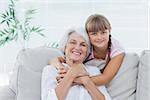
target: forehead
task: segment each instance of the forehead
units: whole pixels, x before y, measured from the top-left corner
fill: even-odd
[[[77,32],[73,32],[71,35],[70,33],[69,40],[76,40],[85,42],[85,39],[82,37],[84,36],[82,36],[78,33]]]
[[[110,30],[111,28],[109,21],[105,18],[101,16],[102,17],[95,17],[89,21],[89,22],[86,27],[87,27],[87,31],[90,32],[96,32],[101,31]]]
[[[109,32],[109,30],[108,29],[101,31],[102,30],[97,31],[93,30],[95,31],[91,31],[88,33],[93,32]]]

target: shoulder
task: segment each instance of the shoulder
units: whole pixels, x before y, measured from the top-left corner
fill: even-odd
[[[116,47],[122,47],[123,48],[122,44],[116,39],[113,37],[111,38],[112,48],[114,47],[118,48]]]
[[[52,73],[50,74],[56,74],[58,72],[56,68],[54,66],[48,65],[43,68],[43,72],[41,73],[46,74]]]
[[[95,66],[87,65],[85,65],[85,67],[86,71],[91,75],[89,76],[93,76],[99,74],[100,74],[99,68]]]
[[[121,43],[116,39],[112,37],[111,40],[112,45],[111,46],[111,52],[110,56],[111,58],[125,52],[125,50]]]

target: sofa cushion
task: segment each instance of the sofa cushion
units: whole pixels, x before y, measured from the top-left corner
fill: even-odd
[[[47,65],[49,60],[54,57],[62,55],[62,54],[58,49],[42,47],[43,48],[39,48],[23,50],[24,51],[20,52],[18,60],[19,67],[18,68],[17,88],[17,100],[41,100],[41,76],[43,67]]]
[[[145,51],[143,51],[140,58],[139,68],[138,75],[138,80],[137,89],[136,96],[136,100],[150,100],[150,84],[149,86],[150,82],[150,76],[149,78],[150,74],[150,49],[149,51],[147,50]]]
[[[109,84],[106,85],[108,90],[108,91],[112,97],[113,99],[114,100],[135,100],[135,95],[137,80],[138,62],[139,58],[137,54],[133,53],[126,53],[122,64],[117,74],[116,75]]]
[[[8,87],[10,86],[3,86],[5,87],[0,87],[0,100],[15,100],[15,93]]]
[[[17,100],[40,100],[41,96],[41,76],[43,67],[47,65],[48,61],[52,58],[62,55],[62,53],[57,49],[44,47],[40,47],[38,48],[22,50],[19,54],[17,60],[17,70],[19,71],[16,71],[15,78],[13,76],[13,79],[15,79],[12,83],[12,87],[16,90],[17,94]],[[134,100],[135,96],[135,92],[137,75],[138,56],[136,54],[130,53],[126,53],[124,60],[117,74],[112,81],[108,84],[107,85],[108,91],[114,100]]]

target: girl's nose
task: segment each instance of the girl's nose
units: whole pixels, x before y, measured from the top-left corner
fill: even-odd
[[[97,35],[98,40],[99,39],[103,38],[102,37],[102,36],[99,32]]]

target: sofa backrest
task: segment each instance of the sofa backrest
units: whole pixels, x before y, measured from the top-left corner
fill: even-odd
[[[11,77],[10,83],[10,87],[16,94],[16,96],[17,100],[40,100],[40,96],[41,92],[40,93],[41,87],[41,76],[43,67],[45,67],[48,63],[49,60],[58,56],[64,55],[58,50],[59,49],[44,47],[37,47],[39,48],[29,49],[25,49],[20,51],[17,57],[17,59],[13,74]]]
[[[150,50],[146,50],[142,52],[140,59],[139,65],[138,76],[137,89],[136,96],[136,100],[150,100]]]
[[[125,56],[122,64],[117,74],[116,75],[109,84],[106,85],[108,90],[109,94],[112,96],[113,100],[135,100],[135,97],[137,81],[138,70],[139,56],[135,53],[125,53]]]
[[[22,50],[18,55],[15,69],[10,81],[10,87],[16,94],[17,100],[41,100],[41,76],[43,67],[47,65],[49,60],[58,56],[63,55],[58,49],[45,47],[38,47],[40,48],[28,49]],[[138,63],[139,57],[134,53],[126,53],[122,64],[121,67],[115,77],[107,86],[108,91],[114,100],[135,100],[135,93],[136,87],[137,73]]]

